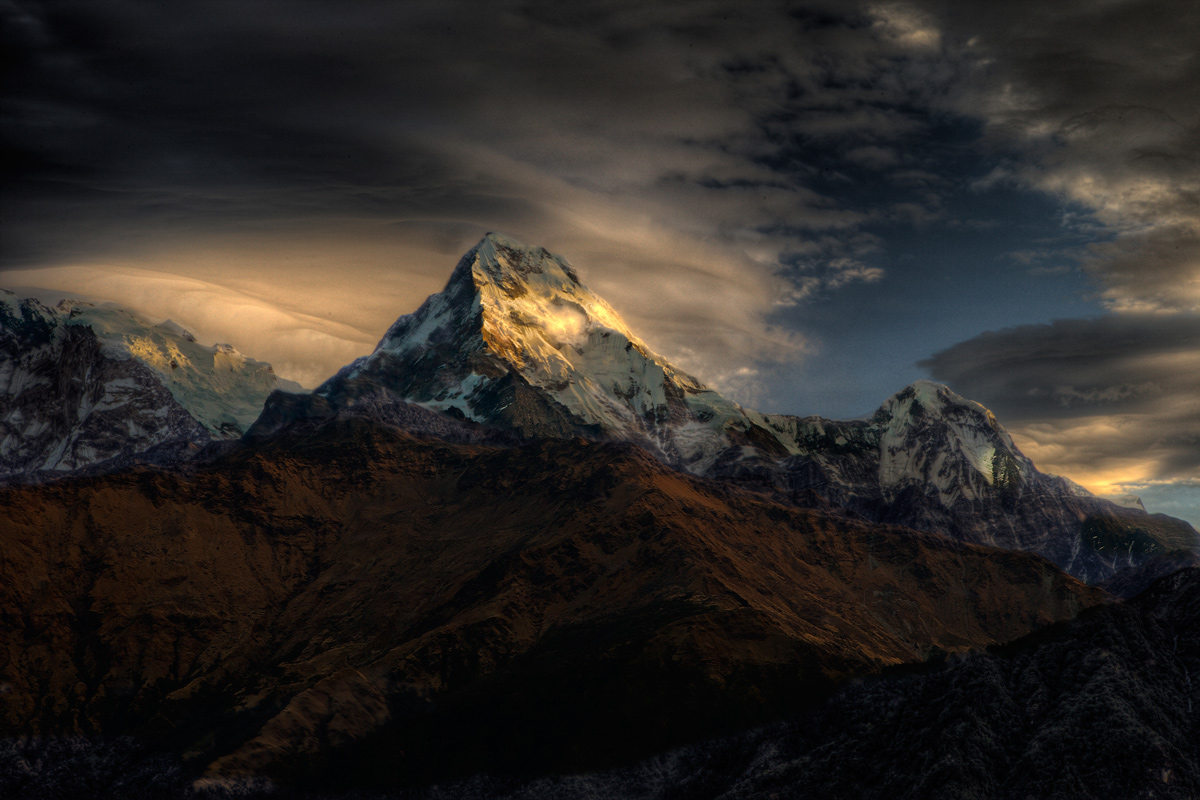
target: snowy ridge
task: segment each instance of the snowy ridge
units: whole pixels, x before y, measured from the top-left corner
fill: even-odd
[[[650,446],[663,460],[701,475],[730,476],[753,470],[778,470],[798,458],[818,465],[829,484],[860,488],[866,483],[888,503],[914,484],[936,487],[944,506],[988,495],[989,490],[1026,480],[1036,472],[989,410],[930,381],[920,381],[889,399],[870,421],[840,421],[761,414],[730,401],[648,348],[609,304],[589,290],[566,259],[491,232],[460,260],[443,291],[428,298],[416,312],[400,317],[385,334],[373,353],[354,362],[315,392],[320,396],[347,402],[347,387],[359,381],[381,384],[403,400],[482,423],[523,429],[509,410],[522,402],[519,395],[496,388],[515,376],[563,419],[553,435],[581,434],[640,442]]]
[[[199,344],[191,333],[170,320],[153,326],[124,310],[77,301],[65,301],[57,307],[58,313],[66,313],[66,325],[87,326],[95,332],[105,356],[119,360],[135,359],[152,369],[175,399],[217,438],[239,437],[257,418],[268,395],[275,389],[294,392],[304,391],[299,384],[278,377],[270,364],[247,357],[228,344],[219,344],[209,347]]]
[[[1095,582],[1161,553],[1197,547],[1197,533],[1183,521],[1116,506],[1062,477],[1040,473],[987,408],[931,381],[918,381],[888,399],[870,419],[845,421],[779,416],[767,417],[772,429],[791,444],[799,454],[780,460],[770,475],[775,487],[793,492],[811,490],[830,501],[869,518],[947,534],[969,542],[1037,552],[1079,578]]]
[[[948,509],[963,503],[985,502],[1002,494],[1019,492],[1023,486],[1052,479],[1056,493],[1092,497],[1085,489],[1062,479],[1042,475],[1020,451],[992,413],[982,405],[959,396],[944,385],[921,379],[888,399],[869,420],[837,421],[815,418],[770,417],[771,425],[780,435],[790,440],[809,463],[817,464],[831,486],[860,494],[868,489],[887,504],[914,490],[935,496],[938,505]]]
[[[973,499],[984,493],[985,488],[1017,484],[1029,478],[1033,470],[1032,463],[1019,452],[1008,433],[1000,426],[991,412],[980,404],[965,399],[941,385],[921,380],[889,399],[880,410],[889,420],[881,432],[880,451],[880,483],[886,494],[894,497],[897,488],[914,483],[928,483],[937,487],[944,505],[952,505],[960,495]]]
[[[156,327],[119,308],[66,299],[53,307],[0,289],[0,476],[72,471],[162,447],[197,447],[213,439],[236,438],[255,421],[267,396],[275,389],[301,390],[297,384],[277,379],[270,365],[247,358],[228,345],[204,347],[192,335],[170,320]]]

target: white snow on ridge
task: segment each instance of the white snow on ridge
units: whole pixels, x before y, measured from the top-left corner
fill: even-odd
[[[136,359],[151,369],[178,402],[216,438],[239,435],[258,418],[267,395],[273,390],[304,391],[298,384],[277,378],[270,364],[248,358],[228,345],[205,346],[198,343],[192,334],[170,320],[155,326],[111,304],[102,305],[70,297],[50,307],[31,298],[26,300],[36,314],[54,326],[87,326],[95,333],[103,356],[117,360]],[[76,412],[83,415],[122,407],[139,389],[129,378],[110,382],[95,407],[85,402]],[[0,392],[14,398],[32,387],[48,383],[48,377],[30,375],[18,364],[0,364]],[[4,289],[0,295],[9,315],[21,317],[21,297]]]
[[[882,408],[890,418],[880,434],[880,484],[887,494],[895,493],[905,486],[916,484],[932,486],[938,491],[942,504],[950,507],[960,498],[973,499],[979,496],[985,486],[991,486],[1005,476],[1001,465],[1001,474],[996,474],[999,465],[1015,464],[1021,474],[1027,477],[1033,467],[1018,451],[1007,433],[984,406],[961,397],[942,385],[922,380],[887,400]]]
[[[826,446],[877,449],[878,486],[889,496],[914,483],[932,483],[948,504],[961,495],[971,496],[992,482],[997,450],[1015,452],[1015,446],[988,410],[931,381],[920,381],[883,404],[889,420],[853,435],[866,438],[851,444],[837,422],[760,414],[725,398],[648,348],[609,304],[589,290],[566,259],[495,233],[487,235],[459,264],[443,292],[432,296],[415,312],[396,321],[373,354],[354,363],[347,374],[352,378],[377,368],[389,369],[385,356],[404,366],[423,359],[434,346],[450,362],[436,369],[435,378],[420,377],[404,399],[438,410],[457,409],[469,418],[483,421],[473,405],[495,377],[514,370],[586,425],[594,425],[614,437],[643,441],[695,474],[707,474],[717,462],[755,458],[768,462],[795,455],[810,455],[837,472],[838,458],[809,450],[803,441],[825,441],[827,423],[832,433]],[[922,446],[923,438],[912,433],[934,424],[945,441],[935,448]],[[756,451],[752,457],[744,448],[739,459],[729,448],[734,444]]]
[[[75,301],[65,301],[57,307],[68,315],[67,325],[87,325],[95,332],[105,353],[115,358],[135,358],[153,370],[175,399],[216,437],[239,435],[257,419],[267,395],[276,388],[299,389],[298,385],[279,379],[270,364],[248,358],[228,344],[207,347],[198,343],[193,335],[171,320],[154,327],[124,310]]]
[[[481,421],[467,401],[485,380],[484,376],[472,372],[457,386],[447,391],[444,397],[432,400],[419,402],[417,404],[432,410],[444,412],[451,408],[459,410],[468,420]]]
[[[916,490],[921,499],[950,509],[992,498],[998,490],[1035,481],[1037,473],[988,409],[930,381],[918,381],[890,398],[871,419],[844,421],[762,414],[726,399],[648,348],[605,301],[587,289],[568,260],[498,234],[489,234],[459,262],[444,289],[390,327],[374,353],[353,363],[319,392],[336,399],[341,378],[374,380],[403,399],[440,411],[456,411],[475,421],[525,428],[537,426],[538,399],[512,410],[502,391],[524,399],[521,389],[498,383],[516,375],[567,412],[548,421],[552,430],[595,426],[604,436],[638,442],[657,452],[664,461],[701,475],[775,474],[799,486],[810,484],[835,496],[869,495],[889,504]]]

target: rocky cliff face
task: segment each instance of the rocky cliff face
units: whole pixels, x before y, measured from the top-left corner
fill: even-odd
[[[0,292],[0,479],[31,479],[106,465],[115,469],[138,457],[170,461],[179,459],[214,439],[237,438],[257,418],[266,397],[275,389],[301,387],[275,377],[270,365],[247,358],[228,345],[202,347],[188,332],[169,322],[155,327],[122,310],[69,300],[54,307]]]
[[[893,522],[967,541],[1039,553],[1078,577],[1094,582],[1160,554],[1197,546],[1197,534],[1186,522],[1097,499],[1069,480],[1040,473],[986,408],[934,383],[922,380],[893,396],[868,420],[841,421],[761,414],[730,401],[650,350],[603,300],[590,291],[565,259],[491,233],[461,259],[443,292],[430,297],[415,313],[396,320],[373,353],[352,363],[319,388],[304,413],[345,411],[383,394],[442,413],[530,437],[582,437],[638,443],[665,463],[702,476],[736,482],[796,503],[830,502],[878,522]],[[282,398],[270,402],[256,436],[285,427],[295,404]]]

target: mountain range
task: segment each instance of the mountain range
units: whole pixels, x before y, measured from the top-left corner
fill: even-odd
[[[487,772],[513,776],[612,767],[669,748],[835,707],[855,679],[1007,643],[1112,600],[1150,590],[1196,561],[1197,532],[1186,522],[1098,499],[1067,479],[1038,472],[987,408],[923,380],[891,396],[871,418],[845,421],[760,413],[738,405],[652,351],[560,256],[491,233],[461,259],[444,289],[390,327],[376,348],[308,393],[227,345],[203,346],[175,323],[151,324],[119,309],[70,300],[53,307],[8,293],[0,297],[0,540],[0,723],[3,733],[49,743],[83,735],[101,755],[123,736],[214,791],[267,779],[279,785],[395,790]],[[50,786],[21,746],[0,753],[0,788]],[[1188,754],[1168,789],[1199,779]],[[1138,729],[1155,733],[1158,721],[1139,717]]]
[[[252,435],[276,430],[297,418],[353,409],[363,397],[391,397],[525,437],[580,437],[637,443],[665,464],[699,475],[758,489],[789,503],[828,502],[875,521],[901,524],[970,542],[1036,552],[1081,579],[1097,582],[1157,555],[1196,546],[1196,532],[1188,523],[1099,499],[1067,479],[1040,473],[988,410],[937,384],[921,380],[890,398],[867,420],[836,421],[819,418],[761,414],[727,399],[649,349],[606,302],[587,289],[566,259],[491,233],[459,261],[444,290],[392,325],[373,352],[345,367],[313,392],[313,402],[298,407],[291,398],[273,394]]]

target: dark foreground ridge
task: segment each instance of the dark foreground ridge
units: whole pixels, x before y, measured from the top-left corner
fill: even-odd
[[[895,797],[1080,800],[1098,798],[1192,799],[1200,794],[1200,570],[1194,567],[1162,579],[1133,601],[1091,609],[1075,621],[1054,625],[1011,644],[929,665],[908,676],[887,675],[852,685],[818,708],[788,723],[696,747],[673,751],[629,768],[589,776],[549,777],[519,784],[480,777],[429,796],[442,800],[563,798],[584,796],[614,798],[713,798],[753,800],[782,797],[883,800]]]
[[[1162,579],[1133,601],[1091,608],[1074,621],[1055,624],[1013,643],[962,656],[935,655],[923,666],[891,671],[850,685],[793,719],[744,734],[676,749],[626,767],[594,773],[526,778],[483,776],[409,792],[309,790],[281,796],[407,800],[525,800],[586,797],[638,800],[764,800],[781,797],[881,800],[897,797],[950,798],[975,797],[990,800],[1125,798],[1186,800],[1200,793],[1200,571],[1194,567]],[[129,741],[42,740],[0,744],[0,792],[42,791],[53,797],[268,798],[282,795],[253,784],[214,786],[191,795],[178,760],[149,758]]]
[[[749,492],[671,470],[634,445],[552,441],[505,448],[447,443],[353,417],[241,450],[186,474],[148,470],[6,489],[0,496],[0,608],[21,610],[0,617],[0,713],[5,735],[134,737],[182,759],[187,774],[226,778],[262,775],[285,785],[396,787],[482,772],[602,768],[680,744],[782,718],[820,702],[843,681],[934,654],[1008,641],[1102,601],[1104,596],[1034,555],[984,548],[831,512],[789,507]]]

